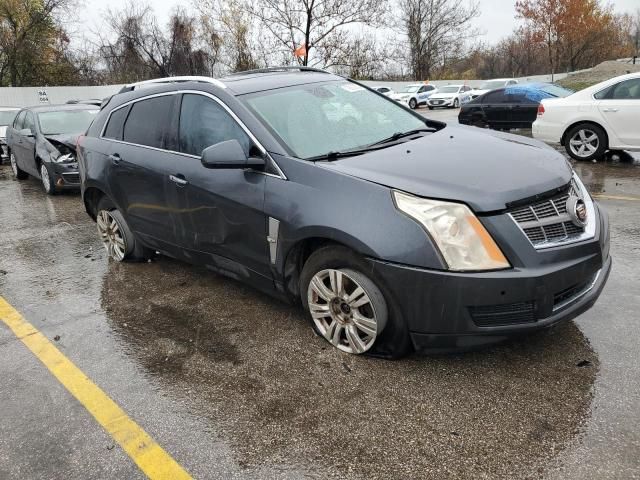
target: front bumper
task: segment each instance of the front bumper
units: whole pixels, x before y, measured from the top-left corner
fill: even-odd
[[[455,99],[456,98],[446,99],[432,99],[430,98],[427,102],[428,106],[433,107],[442,107],[453,106]]]
[[[458,351],[500,342],[514,336],[539,330],[572,319],[591,308],[599,296],[608,278],[612,263],[609,251],[608,219],[605,212],[600,212],[600,225],[596,237],[584,242],[546,251],[536,266],[521,266],[501,271],[470,273],[429,270],[369,259],[372,268],[384,282],[406,323],[416,350],[430,352]]]
[[[71,163],[61,163],[49,162],[50,172],[53,176],[54,181],[57,189],[64,189],[75,190],[80,189],[80,177],[77,162]]]

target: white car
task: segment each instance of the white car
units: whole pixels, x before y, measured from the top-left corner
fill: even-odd
[[[509,86],[517,84],[519,82],[515,79],[511,78],[503,78],[499,79],[491,79],[484,82],[477,88],[472,89],[470,92],[471,98],[472,100],[492,90]]]
[[[0,107],[0,164],[6,158],[8,158],[8,154],[6,140],[6,134],[7,126],[13,124],[13,121],[19,109],[11,107]]]
[[[538,108],[537,120],[532,124],[533,137],[550,143],[559,143],[563,145],[570,156],[577,160],[592,160],[600,157],[608,150],[640,150],[640,72],[617,77],[585,89],[564,98],[544,99]]]
[[[389,97],[395,93],[391,88],[384,86],[374,86],[373,89],[382,94]]]
[[[464,85],[449,85],[438,88],[438,91],[429,97],[427,104],[430,110],[437,107],[458,108],[461,104],[466,103],[471,100],[469,92],[471,91],[471,87]]]
[[[394,93],[389,97],[402,103],[406,103],[411,109],[415,109],[422,105],[427,104],[428,98],[438,90],[434,85],[421,83],[419,84],[415,84],[409,85],[399,92]]]

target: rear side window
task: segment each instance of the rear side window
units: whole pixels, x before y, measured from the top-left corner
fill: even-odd
[[[167,95],[139,101],[134,103],[124,126],[123,139],[126,142],[158,148],[162,148],[164,136],[165,128],[170,122],[170,116],[173,99],[173,95]]]
[[[612,87],[610,93],[606,98],[609,98],[617,100],[640,100],[640,78],[634,79],[627,80],[617,84]]]
[[[124,107],[119,109],[112,112],[109,118],[103,137],[118,140],[122,140],[124,122],[125,122],[129,109],[128,107]]]
[[[216,102],[202,95],[190,94],[184,94],[181,107],[179,131],[179,147],[181,152],[193,155],[200,156],[205,148],[223,141],[234,139],[238,140],[248,157],[250,153],[251,142],[248,136],[226,110]]]

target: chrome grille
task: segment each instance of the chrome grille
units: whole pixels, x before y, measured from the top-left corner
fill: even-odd
[[[580,239],[585,232],[585,228],[575,225],[572,221],[566,209],[566,203],[570,196],[578,196],[586,199],[588,198],[573,178],[570,184],[565,192],[548,199],[517,208],[509,212],[510,215],[520,227],[532,244],[537,248],[571,242]]]

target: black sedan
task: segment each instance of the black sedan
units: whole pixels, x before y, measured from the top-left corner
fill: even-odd
[[[98,111],[98,107],[86,105],[62,105],[60,106],[42,106],[27,108],[20,111],[11,125],[7,127],[7,144],[14,177],[20,180],[25,179],[30,175],[40,179],[45,192],[52,195],[63,189],[80,189],[76,155],[76,141],[78,136],[86,131]]]
[[[519,84],[493,90],[461,106],[458,118],[459,123],[494,129],[503,130],[522,128],[531,128],[532,124],[536,119],[539,105],[542,99],[565,97],[575,92],[554,84],[546,83],[533,83],[529,84]]]

